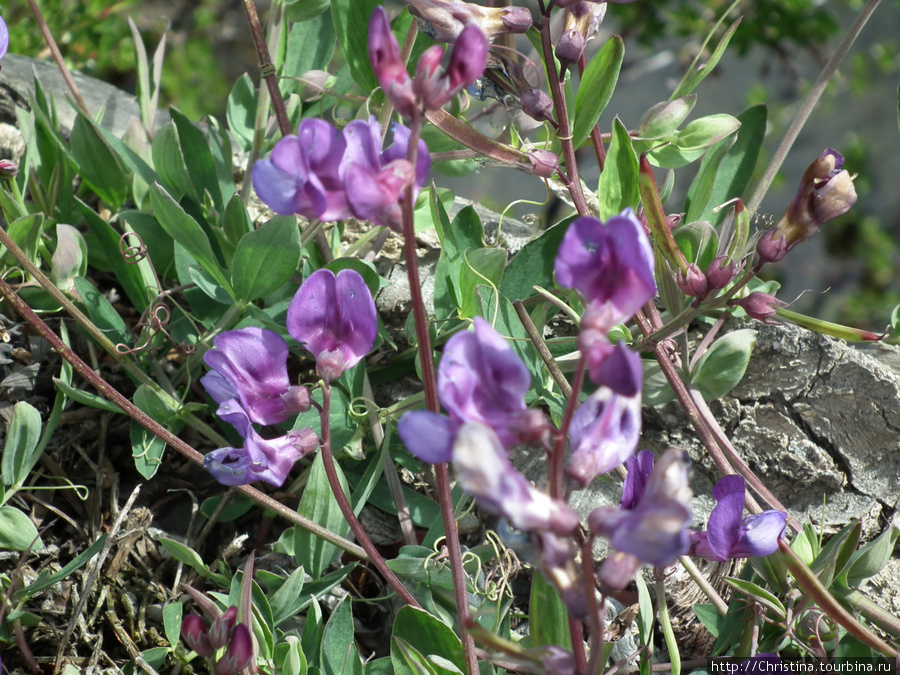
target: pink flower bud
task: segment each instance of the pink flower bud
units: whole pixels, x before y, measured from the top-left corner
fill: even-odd
[[[237,606],[231,606],[221,616],[214,620],[209,630],[209,640],[213,649],[218,649],[228,644],[232,637],[237,616]]]
[[[558,169],[559,163],[558,156],[552,152],[544,150],[535,150],[528,153],[528,158],[531,164],[530,173],[537,176],[545,178],[549,178],[555,175]]]
[[[181,630],[182,636],[187,646],[203,658],[209,656],[214,652],[210,642],[206,626],[202,618],[194,613],[184,618],[182,622]]]
[[[540,121],[552,121],[554,108],[553,103],[549,96],[540,89],[532,88],[528,88],[521,97],[520,101],[524,112],[534,119]]]
[[[705,272],[705,275],[710,288],[718,290],[723,288],[729,284],[736,276],[738,269],[735,263],[725,254],[714,259],[708,266]]]
[[[19,169],[17,163],[11,160],[3,159],[0,162],[0,177],[9,178],[14,178],[18,173]]]
[[[294,447],[298,449],[303,457],[316,451],[320,444],[320,439],[318,435],[311,427],[304,427],[290,432],[287,435]]]
[[[234,633],[226,653],[216,664],[215,675],[237,675],[249,665],[254,656],[253,639],[249,629],[245,624],[241,623],[234,629]]]
[[[449,82],[449,88],[451,97],[465,87],[470,85],[483,74],[486,65],[488,49],[488,42],[486,37],[476,25],[470,24],[461,32],[455,44],[446,75]]]
[[[685,273],[678,272],[676,278],[676,283],[685,295],[698,298],[702,298],[707,295],[709,288],[709,284],[706,277],[700,269],[695,263],[690,263]]]
[[[391,31],[389,22],[383,7],[379,6],[373,11],[370,21],[368,35],[369,58],[374,72],[386,96],[400,114],[406,117],[412,117],[416,111],[417,103],[411,79],[400,56],[399,46]]]
[[[777,299],[773,295],[757,291],[750,294],[744,298],[729,301],[729,306],[738,306],[744,309],[747,315],[764,323],[771,324],[770,319],[775,317],[779,308],[786,306],[787,303]]]
[[[585,48],[585,39],[581,32],[574,28],[565,31],[561,36],[556,47],[555,54],[557,58],[564,67],[579,60]]]

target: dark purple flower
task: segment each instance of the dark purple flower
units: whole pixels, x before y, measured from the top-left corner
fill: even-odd
[[[621,509],[632,511],[636,509],[642,498],[654,466],[654,454],[647,450],[643,450],[626,460],[627,475],[624,482],[622,496],[619,505]]]
[[[446,344],[438,372],[438,389],[441,402],[450,414],[451,419],[460,422],[476,422],[487,425],[493,429],[506,448],[518,442],[517,427],[526,410],[525,396],[531,384],[531,376],[526,366],[505,340],[483,318],[475,317],[474,331],[456,334]]]
[[[573,533],[579,525],[578,514],[562,501],[554,499],[530,485],[523,475],[515,469],[498,437],[490,427],[475,423],[462,424],[457,433],[453,448],[453,463],[458,483],[463,490],[474,497],[480,506],[490,513],[505,518],[516,528],[525,531],[545,531],[566,536]]]
[[[713,489],[713,495],[717,503],[709,518],[706,532],[692,534],[691,554],[715,561],[724,561],[730,558],[766,557],[778,550],[778,541],[785,527],[786,512],[771,510],[742,519],[745,497],[745,482],[743,477],[731,474],[721,479]]]
[[[201,382],[213,399],[220,404],[237,398],[252,421],[263,425],[278,424],[290,416],[309,409],[309,392],[303,387],[291,385],[287,371],[288,348],[286,342],[277,333],[264,329],[252,327],[221,332],[214,340],[214,348],[204,353],[204,361],[212,370],[201,378]]]
[[[368,121],[356,120],[347,125],[342,133],[346,143],[346,151],[341,161],[340,172],[343,177],[350,209],[357,218],[368,220],[376,224],[398,230],[402,222],[399,202],[410,184],[414,186],[413,199],[426,181],[430,166],[430,157],[425,142],[419,139],[415,172],[406,158],[409,150],[410,130],[402,125],[393,125],[393,144],[385,150],[381,150],[381,129],[374,117],[370,117]]]
[[[573,414],[569,432],[572,454],[566,465],[566,475],[584,488],[597,476],[611,471],[632,456],[640,436],[641,418],[641,389],[639,356],[620,344],[616,348],[615,356],[610,356],[604,363],[620,364],[622,372],[615,372],[613,368],[608,368],[610,379],[622,393],[609,386],[600,386]],[[632,359],[639,361],[636,375],[631,363]]]
[[[213,649],[210,643],[207,628],[205,623],[201,617],[195,614],[190,614],[182,620],[181,631],[182,637],[189,648],[196,652],[199,656],[204,657],[212,655]]]
[[[333,126],[324,120],[308,118],[301,121],[297,134],[284,137],[275,146],[269,159],[256,161],[252,173],[253,186],[262,201],[277,213],[284,215],[298,214],[307,218],[328,221],[341,220],[352,216],[343,181],[339,170],[346,148],[345,138]]]
[[[248,484],[259,479],[279,487],[283,484],[294,463],[303,456],[315,450],[317,445],[310,444],[307,429],[300,429],[274,439],[263,439],[253,427],[244,409],[235,399],[221,404],[216,414],[227,422],[233,425],[244,439],[244,445],[240,448],[221,448],[207,454],[204,460],[204,466],[221,484],[232,486]]]
[[[399,45],[391,30],[389,21],[383,7],[379,6],[375,8],[370,18],[368,34],[368,47],[370,63],[386,97],[402,116],[409,118],[415,114],[418,105],[411,78],[400,55]]]
[[[361,275],[353,269],[342,269],[336,276],[330,270],[322,269],[313,273],[305,280],[289,305],[286,322],[288,331],[292,337],[303,345],[316,358],[318,375],[329,382],[337,378],[343,371],[353,367],[372,349],[377,332],[377,313],[372,296]]]
[[[237,675],[249,665],[254,656],[253,638],[249,628],[244,622],[235,627],[226,653],[217,661],[215,668],[216,675]]]
[[[571,224],[565,234],[555,261],[556,279],[561,286],[581,290],[590,302],[603,311],[607,330],[617,323],[627,320],[645,303],[655,295],[656,287],[653,275],[653,254],[646,233],[631,208],[608,220],[605,225],[595,217],[580,217]]]
[[[606,508],[595,509],[588,517],[588,526],[594,534],[608,538],[615,551],[600,567],[597,578],[613,588],[623,588],[641,564],[664,566],[671,564],[690,547],[690,537],[687,530],[691,522],[690,498],[691,492],[688,483],[689,462],[684,451],[672,449],[664,454],[654,468],[639,501],[634,505],[634,487],[628,500],[634,507],[630,510]],[[646,467],[641,465],[647,460],[641,459],[635,475],[638,480]]]

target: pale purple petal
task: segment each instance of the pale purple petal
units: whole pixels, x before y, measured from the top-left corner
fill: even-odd
[[[264,425],[281,423],[292,411],[287,409],[283,396],[291,387],[286,366],[288,352],[286,343],[276,332],[252,327],[222,332],[214,340],[214,348],[204,353],[204,362],[219,375],[201,378],[202,384],[210,386],[210,395],[220,403],[225,400],[229,390],[234,392],[253,421]]]
[[[629,458],[625,461],[627,472],[619,507],[626,510],[634,510],[642,499],[646,485],[652,473],[654,462],[654,454],[647,450],[642,450],[635,456]]]
[[[9,34],[8,27],[4,20],[0,16],[0,59],[2,59],[7,53],[9,45]]]
[[[642,367],[640,356],[626,346],[623,342],[618,342],[605,359],[593,365],[590,370],[591,380],[599,386],[606,386],[616,393],[628,397],[639,396],[642,388]]]
[[[489,427],[479,424],[465,424],[459,429],[453,448],[453,462],[458,482],[464,491],[473,496],[482,508],[495,515],[507,518],[514,527],[527,531],[547,531],[562,535],[571,534],[579,525],[578,514],[561,501],[554,499],[532,487],[511,463],[506,452],[495,433]]]
[[[459,424],[442,415],[429,411],[412,411],[404,415],[397,424],[398,432],[407,449],[417,458],[432,464],[445,463],[451,461],[453,454],[453,445]]]
[[[736,545],[732,548],[730,558],[765,557],[779,550],[778,541],[784,531],[787,514],[783,511],[769,510],[762,513],[748,516],[743,520],[739,529],[739,539]]]

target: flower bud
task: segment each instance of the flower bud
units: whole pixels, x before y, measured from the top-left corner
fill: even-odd
[[[530,168],[529,173],[544,178],[549,178],[555,175],[558,169],[559,163],[558,157],[555,153],[544,150],[534,150],[528,153],[528,158],[530,162]]]
[[[777,299],[773,295],[757,291],[750,294],[743,298],[729,301],[729,306],[738,306],[744,309],[748,316],[763,322],[769,324],[771,319],[775,317],[779,308],[786,306],[786,302]]]
[[[579,60],[584,51],[585,45],[584,37],[578,30],[573,28],[562,33],[557,43],[555,54],[563,68]]]
[[[215,671],[217,675],[236,675],[246,668],[254,657],[253,640],[249,628],[242,622],[235,629],[227,651],[223,657],[217,661]]]
[[[285,410],[290,414],[304,413],[310,410],[312,406],[312,397],[308,388],[303,386],[295,385],[289,388],[285,393],[280,396],[285,406]]]
[[[676,277],[676,283],[685,295],[698,298],[702,298],[707,295],[709,288],[709,284],[705,275],[695,263],[690,263],[687,268],[686,272],[678,271]]]
[[[209,656],[214,652],[210,642],[206,626],[202,618],[194,613],[184,618],[182,622],[181,629],[182,636],[186,644],[201,657],[205,657]]]
[[[3,159],[0,162],[0,177],[9,178],[17,176],[19,169],[17,163],[11,160]]]
[[[705,272],[706,279],[710,288],[716,290],[721,289],[728,285],[735,277],[738,270],[736,264],[725,254],[714,259],[708,266]]]
[[[232,637],[237,616],[237,606],[231,606],[219,617],[214,620],[209,630],[209,642],[213,649],[219,649],[228,644]]]
[[[318,376],[326,382],[331,382],[339,378],[341,374],[345,369],[345,359],[343,353],[338,349],[322,351],[316,358],[316,371]]]
[[[463,29],[458,38],[454,47],[446,73],[451,97],[465,87],[470,85],[482,75],[486,66],[488,49],[488,41],[483,32],[475,24],[470,24]]]
[[[552,121],[553,117],[553,104],[551,99],[546,93],[539,89],[530,87],[522,95],[520,101],[524,112],[534,119],[540,121]]]
[[[384,8],[379,6],[373,11],[370,21],[368,35],[368,47],[370,63],[385,95],[401,115],[412,118],[417,108],[417,102],[411,79],[400,56],[399,45],[391,30]]]
[[[455,42],[465,27],[472,24],[478,27],[491,43],[499,35],[509,33],[525,33],[533,24],[531,13],[526,7],[512,7],[492,8],[455,0],[408,0],[407,4],[412,15],[418,18],[420,30],[436,41],[446,43]]]
[[[291,442],[300,452],[302,457],[310,454],[318,449],[320,443],[320,439],[318,435],[310,426],[290,431],[287,435]]]

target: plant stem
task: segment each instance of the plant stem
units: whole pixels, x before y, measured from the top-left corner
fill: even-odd
[[[323,396],[322,408],[320,412],[321,428],[321,450],[324,468],[331,488],[342,514],[353,532],[358,542],[366,552],[370,561],[376,568],[382,576],[407,605],[421,609],[420,605],[388,566],[369,538],[357,517],[344,491],[336,470],[331,446],[330,419],[331,387],[327,382],[322,388]]]
[[[417,339],[417,344],[427,409],[438,414],[440,410],[433,353],[418,268],[414,227],[414,185],[410,184],[401,203],[402,217],[402,232],[404,240],[404,253]],[[462,557],[452,499],[449,474],[446,464],[435,464],[434,469],[437,495],[440,506],[454,588],[455,602],[468,675],[478,675],[479,671],[473,638],[463,629],[470,617],[467,588],[467,578],[462,562]],[[408,158],[414,169],[417,165],[418,145],[422,127],[422,117],[411,121]]]
[[[256,48],[261,77],[265,80],[279,128],[282,136],[290,135],[291,130],[284,103],[277,81],[275,69],[270,56],[268,48],[255,6],[254,0],[243,0],[243,5],[254,44]]]
[[[29,6],[52,56],[58,67],[63,78],[78,106],[90,118],[91,114],[70,72],[66,65],[59,49],[53,37],[38,5],[36,0],[28,0]]]
[[[187,459],[202,467],[205,456],[173,434],[142,411],[95,372],[56,335],[47,325],[15,292],[4,280],[0,279],[0,293],[15,311],[21,316],[86,380],[101,394],[151,433],[158,437]],[[275,512],[284,519],[305,529],[360,559],[369,561],[367,553],[359,546],[336,535],[314,522],[304,517],[257,489],[246,485],[233,488],[261,506]]]
[[[824,67],[816,82],[805,99],[790,125],[763,176],[760,180],[747,204],[751,211],[757,210],[798,135],[807,121],[841,62],[845,57],[861,31],[879,4],[881,0],[868,0],[857,16],[854,22],[836,50]]]

